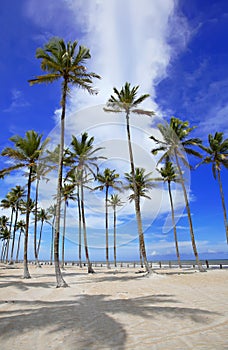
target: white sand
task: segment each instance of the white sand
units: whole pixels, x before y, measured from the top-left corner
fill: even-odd
[[[127,268],[116,269],[96,268],[97,273],[93,275],[88,275],[85,268],[73,267],[67,267],[64,273],[65,278],[71,287],[55,289],[55,282],[54,267],[46,266],[42,268],[29,267],[32,277],[29,281],[21,278],[22,269],[14,266],[11,268],[0,265],[0,350],[65,350],[116,349],[120,350],[127,349],[133,350],[137,349],[164,350],[206,349],[217,350],[228,349],[228,270],[210,270],[206,273],[190,271],[184,274],[178,274],[176,269],[167,270],[168,274],[153,275],[148,278],[136,273],[139,269]]]

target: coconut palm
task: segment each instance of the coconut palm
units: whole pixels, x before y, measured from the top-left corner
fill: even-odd
[[[84,89],[91,94],[98,93],[92,88],[93,78],[101,78],[96,74],[91,72],[87,72],[85,65],[86,61],[91,58],[89,50],[83,46],[79,46],[78,50],[76,51],[78,45],[77,41],[65,43],[63,39],[59,38],[53,38],[42,48],[37,48],[36,57],[41,60],[41,69],[46,73],[35,78],[30,80],[29,81],[31,85],[39,83],[51,83],[58,80],[62,80],[61,103],[62,110],[61,115],[61,124],[60,147],[58,169],[57,194],[56,226],[55,233],[54,247],[55,267],[57,283],[57,287],[66,287],[67,285],[62,276],[59,264],[59,243],[60,221],[61,195],[63,162],[64,140],[65,119],[67,95],[70,90],[70,86],[80,87],[80,88]]]
[[[53,253],[54,237],[55,220],[56,216],[56,204],[54,204],[50,206],[47,210],[51,217],[52,217],[51,228],[52,229],[51,242],[50,259],[50,263],[52,266],[53,258]]]
[[[114,266],[117,267],[116,252],[116,223],[117,213],[116,215],[117,207],[120,206],[121,206],[125,203],[121,201],[121,199],[118,194],[111,194],[111,198],[108,200],[109,204],[113,209],[113,224],[114,242],[113,246],[114,250]]]
[[[9,241],[10,237],[10,232],[8,227],[9,223],[9,218],[4,215],[0,217],[0,238],[3,242],[1,255],[1,259],[2,263],[4,260],[4,256],[6,253],[7,245]]]
[[[81,210],[80,195],[81,171],[78,171],[77,167],[76,169],[73,169],[73,171],[68,172],[66,179],[69,182],[73,185],[76,191],[76,196],[78,212],[78,253],[79,265],[82,269],[82,219]]]
[[[5,198],[1,200],[1,204],[0,205],[2,209],[11,209],[10,219],[9,228],[9,232],[8,239],[5,244],[6,245],[5,249],[4,256],[6,263],[8,262],[8,258],[10,241],[12,228],[13,222],[13,217],[16,209],[15,206],[15,201],[10,192],[8,192]]]
[[[44,222],[50,223],[49,222],[51,216],[48,212],[48,211],[42,208],[38,210],[37,215],[37,219],[38,223],[40,221],[41,223],[39,235],[39,238],[35,254],[36,262],[37,266],[39,266],[40,267],[38,259],[39,255],[40,247],[41,243],[42,233]]]
[[[181,263],[179,250],[177,237],[177,233],[175,219],[175,215],[173,199],[172,195],[171,184],[172,182],[179,183],[180,183],[179,177],[178,176],[172,163],[173,162],[170,162],[168,158],[166,158],[165,165],[159,169],[156,170],[161,174],[161,178],[157,178],[153,180],[158,181],[160,181],[167,182],[168,186],[169,199],[170,201],[172,219],[172,223],[174,235],[174,239],[176,251],[176,254],[178,262],[179,268],[182,268]]]
[[[121,181],[116,180],[119,178],[119,174],[115,173],[116,170],[112,170],[108,168],[106,168],[103,173],[104,174],[98,173],[95,179],[102,184],[94,188],[94,190],[104,190],[105,188],[105,220],[106,240],[106,262],[107,268],[110,268],[109,259],[109,253],[108,234],[108,202],[109,188],[114,188],[112,189],[120,190],[119,184],[120,186],[121,182]]]
[[[62,245],[62,261],[61,265],[62,269],[64,266],[64,262],[65,244],[65,240],[66,222],[66,210],[68,206],[69,202],[69,200],[71,200],[75,201],[76,199],[76,197],[74,193],[75,189],[74,185],[72,184],[64,184],[62,188],[62,200],[64,203],[64,221],[63,226]]]
[[[13,264],[13,257],[15,240],[16,230],[17,221],[22,199],[25,195],[25,189],[21,186],[17,185],[16,187],[11,189],[10,195],[15,204],[15,216],[13,232],[12,239],[11,255],[9,264]]]
[[[133,181],[134,192],[136,193],[137,191],[135,180],[135,166],[134,162],[132,146],[131,142],[130,125],[130,114],[143,115],[152,116],[155,112],[146,110],[139,108],[139,105],[149,97],[149,94],[145,94],[138,97],[137,95],[139,86],[135,86],[131,89],[130,83],[126,82],[124,87],[119,91],[115,88],[113,89],[114,93],[109,99],[107,103],[107,107],[103,110],[107,112],[118,113],[125,113],[126,119],[126,124],[129,154],[131,170]],[[140,250],[143,256],[145,266],[147,271],[150,272],[150,269],[147,260],[145,244],[143,235],[142,228],[141,216],[138,210],[137,200],[135,198],[135,209],[138,229],[138,233],[140,238]]]
[[[18,263],[19,254],[20,248],[21,234],[24,233],[26,228],[26,224],[24,220],[19,220],[16,225],[16,230],[19,230],[18,244],[17,249],[16,258],[15,262]]]
[[[93,144],[94,140],[94,136],[89,138],[86,132],[81,135],[81,139],[77,139],[74,135],[72,138],[71,147],[69,151],[69,156],[71,160],[72,166],[72,170],[77,172],[78,181],[80,185],[80,194],[79,192],[80,200],[81,215],[82,221],[83,233],[85,250],[85,254],[87,262],[88,268],[88,273],[94,273],[89,257],[89,253],[87,241],[87,234],[85,214],[84,199],[84,188],[86,187],[86,183],[91,180],[89,177],[91,173],[95,178],[98,170],[97,160],[104,159],[104,157],[95,155],[102,149],[101,147],[95,148]]]
[[[140,256],[141,258],[141,254],[144,258],[142,249],[144,241],[144,235],[142,225],[141,209],[140,202],[140,198],[143,197],[149,199],[151,197],[147,195],[148,191],[155,185],[152,182],[151,173],[145,173],[145,169],[141,168],[135,168],[135,171],[134,176],[130,173],[125,173],[125,179],[126,179],[128,183],[125,187],[126,189],[130,189],[133,193],[129,196],[129,202],[134,201],[135,203],[136,209],[140,220],[139,220],[141,227],[140,226],[139,247]],[[144,265],[145,263],[145,257],[144,259]],[[148,272],[148,268],[146,266],[147,270]],[[135,188],[136,185],[136,190]]]
[[[2,151],[2,155],[7,157],[14,161],[15,164],[8,168],[1,170],[0,174],[7,174],[14,170],[21,168],[27,168],[29,172],[28,176],[27,187],[26,215],[26,228],[24,238],[24,269],[23,278],[31,278],[28,268],[27,254],[28,240],[29,225],[30,213],[29,207],[31,199],[30,197],[31,191],[31,184],[32,180],[33,168],[41,155],[48,142],[48,138],[42,143],[42,135],[37,134],[35,131],[31,130],[32,131],[27,131],[24,138],[20,136],[16,135],[9,139],[14,143],[14,148],[7,147]]]
[[[202,265],[199,259],[194,233],[192,220],[190,207],[182,169],[184,165],[189,168],[191,168],[186,158],[186,153],[193,156],[201,158],[201,154],[192,147],[199,146],[201,145],[201,140],[197,138],[188,138],[189,134],[196,128],[194,127],[189,127],[189,122],[185,121],[185,122],[177,118],[173,117],[170,120],[170,124],[167,123],[163,124],[158,124],[158,128],[162,136],[163,140],[160,140],[153,136],[150,137],[158,146],[151,151],[155,156],[158,152],[163,151],[163,154],[158,163],[162,162],[165,158],[169,157],[173,162],[177,166],[178,174],[182,188],[187,212],[189,224],[192,247],[199,270],[199,271],[204,272],[205,270]]]
[[[223,211],[225,228],[227,243],[228,245],[228,226],[226,210],[225,201],[222,184],[221,177],[221,170],[223,165],[228,170],[228,139],[223,139],[224,133],[222,132],[216,132],[214,135],[210,134],[208,136],[208,142],[209,146],[202,145],[201,147],[208,155],[203,160],[200,164],[212,164],[212,171],[214,178],[218,180]]]

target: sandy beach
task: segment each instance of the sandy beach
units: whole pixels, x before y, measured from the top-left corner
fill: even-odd
[[[33,266],[29,267],[32,278],[28,280],[22,279],[22,266],[6,266],[2,264],[0,268],[0,306],[1,310],[0,331],[0,350],[58,350],[62,349],[66,350],[133,349],[179,350],[188,349],[209,349],[214,350],[228,349],[228,269],[218,270],[208,270],[205,274],[193,270],[161,269],[158,273],[145,278],[138,268],[120,268],[108,270],[104,267],[96,268],[96,274],[88,275],[85,267],[81,269],[76,266],[67,266],[63,274],[70,288],[55,288],[54,266],[44,266],[40,269]]]

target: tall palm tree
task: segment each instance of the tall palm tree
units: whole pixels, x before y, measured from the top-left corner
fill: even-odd
[[[12,189],[10,193],[12,200],[15,204],[15,216],[13,232],[12,239],[11,255],[9,264],[13,264],[13,257],[15,240],[16,232],[16,228],[18,217],[19,212],[22,198],[25,196],[25,189],[21,186],[17,185],[16,187]]]
[[[222,132],[216,132],[214,136],[211,134],[208,135],[208,142],[209,146],[202,145],[201,147],[208,155],[203,160],[200,164],[212,164],[212,171],[214,178],[218,180],[223,211],[225,228],[227,243],[228,245],[228,224],[226,210],[225,201],[222,184],[221,177],[221,170],[223,165],[228,170],[228,139],[223,139],[224,133]]]
[[[166,158],[165,165],[159,169],[156,170],[161,174],[161,178],[157,178],[154,180],[159,181],[167,182],[168,186],[169,199],[170,201],[172,219],[172,223],[174,235],[174,239],[176,251],[176,254],[178,262],[179,268],[182,268],[181,263],[179,249],[178,243],[176,226],[175,219],[175,215],[174,206],[171,188],[171,182],[180,183],[180,181],[173,165],[172,162],[170,162],[168,158]]]
[[[0,174],[7,174],[14,170],[21,168],[27,168],[29,172],[28,176],[27,187],[26,215],[26,228],[24,238],[24,269],[23,278],[31,278],[28,268],[27,254],[28,240],[29,225],[30,213],[29,207],[31,200],[30,196],[31,194],[31,184],[32,180],[33,168],[41,155],[49,140],[47,139],[42,142],[42,135],[37,134],[35,131],[31,130],[32,131],[27,131],[24,138],[20,136],[16,135],[9,139],[14,143],[14,148],[7,147],[2,151],[2,155],[7,157],[14,161],[15,164],[8,168],[1,170]]]
[[[115,173],[116,171],[117,170],[112,170],[108,168],[106,168],[103,173],[104,174],[98,173],[95,179],[102,184],[94,188],[94,190],[101,189],[99,190],[104,190],[105,188],[105,221],[106,241],[106,262],[107,268],[110,268],[109,259],[109,252],[108,231],[108,204],[109,188],[114,188],[112,189],[120,190],[119,184],[120,186],[121,182],[121,181],[116,180],[119,178],[119,174]]]
[[[130,173],[125,173],[125,179],[126,179],[128,183],[126,187],[124,188],[129,189],[133,192],[129,197],[129,202],[134,201],[135,203],[136,209],[138,213],[140,225],[141,225],[140,229],[139,244],[139,249],[140,257],[143,256],[143,251],[142,251],[144,240],[144,235],[142,225],[141,209],[140,202],[140,198],[143,197],[149,199],[151,198],[146,193],[154,186],[152,182],[151,173],[145,173],[145,169],[141,168],[135,168],[135,171],[134,176]],[[149,271],[146,265],[145,266],[148,272],[150,272],[150,269]],[[144,265],[145,263],[145,257],[144,259]],[[136,185],[136,190],[135,188]]]
[[[91,57],[89,49],[83,46],[79,46],[78,50],[76,51],[78,45],[77,41],[65,43],[63,39],[59,38],[53,38],[42,48],[37,48],[36,57],[41,60],[41,69],[46,73],[35,78],[30,80],[29,81],[31,85],[39,83],[51,83],[58,80],[62,80],[61,97],[61,105],[62,109],[61,116],[61,128],[58,171],[57,192],[56,224],[54,246],[55,269],[56,273],[57,287],[66,287],[67,285],[62,276],[59,264],[59,243],[60,221],[61,195],[62,181],[63,163],[64,141],[65,119],[67,95],[70,90],[70,86],[82,88],[91,94],[97,93],[97,91],[92,88],[93,78],[100,78],[100,76],[91,72],[87,72],[85,64]]]
[[[94,273],[89,257],[89,253],[87,241],[87,232],[85,215],[84,196],[84,187],[86,187],[86,183],[91,180],[87,177],[91,174],[96,177],[98,170],[97,160],[105,158],[95,154],[102,149],[101,147],[95,148],[93,144],[94,140],[94,136],[89,138],[86,132],[81,135],[80,140],[73,136],[72,137],[71,147],[69,152],[69,156],[71,160],[72,166],[72,170],[77,172],[78,179],[80,186],[80,203],[83,233],[85,250],[85,254],[87,262],[88,268],[88,273]]]
[[[176,164],[180,181],[182,188],[188,217],[190,232],[192,246],[196,261],[200,272],[204,272],[205,270],[202,265],[199,259],[193,228],[193,226],[189,202],[182,169],[183,165],[187,167],[191,167],[190,166],[186,158],[185,153],[201,158],[201,154],[192,147],[199,146],[201,145],[201,140],[197,138],[187,138],[191,132],[196,127],[189,127],[189,122],[185,121],[185,122],[177,118],[173,117],[170,120],[170,124],[167,123],[163,124],[158,124],[158,128],[162,136],[163,140],[160,140],[153,136],[149,137],[159,146],[150,151],[155,155],[160,151],[163,151],[163,155],[158,162],[159,163],[164,159],[168,157]]]
[[[114,252],[114,266],[117,267],[116,250],[116,221],[117,217],[116,210],[118,206],[121,206],[125,203],[121,201],[121,199],[118,194],[111,194],[111,198],[108,200],[109,204],[113,209],[113,224],[114,242],[113,246]]]
[[[65,240],[66,222],[66,211],[69,203],[69,199],[70,200],[76,201],[76,197],[74,193],[75,189],[74,185],[72,184],[64,184],[62,188],[62,199],[64,203],[64,221],[63,226],[62,245],[62,260],[61,267],[64,268],[65,258],[64,260],[65,248]]]
[[[19,230],[18,244],[17,249],[16,258],[15,262],[18,263],[19,254],[20,248],[21,234],[24,233],[26,228],[26,224],[24,220],[19,220],[16,225],[16,230]]]
[[[126,82],[124,87],[119,91],[115,88],[113,89],[114,93],[109,99],[107,103],[107,107],[103,110],[107,112],[118,113],[125,113],[126,119],[126,124],[129,154],[130,161],[131,171],[133,178],[133,184],[135,194],[137,191],[135,180],[135,166],[134,162],[132,146],[131,142],[130,125],[130,114],[143,115],[151,116],[154,115],[154,111],[149,111],[139,108],[139,105],[149,97],[149,94],[145,94],[138,97],[137,95],[139,86],[135,86],[131,89],[130,83]],[[135,208],[140,244],[141,245],[140,250],[142,254],[146,268],[147,272],[151,272],[147,259],[146,250],[142,228],[141,216],[138,210],[137,200],[135,198]]]

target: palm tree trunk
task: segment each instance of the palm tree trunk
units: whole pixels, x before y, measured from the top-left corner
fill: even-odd
[[[14,209],[13,207],[11,211],[10,226],[9,228],[10,236],[7,240],[6,248],[5,257],[5,262],[7,263],[8,261],[9,249],[11,234],[12,229],[13,217]]]
[[[59,264],[59,244],[60,226],[60,222],[61,200],[62,179],[63,163],[64,142],[65,122],[65,117],[66,99],[67,87],[67,83],[65,80],[63,88],[63,94],[61,104],[62,104],[61,123],[61,130],[60,145],[59,156],[58,169],[57,192],[56,215],[55,229],[54,244],[54,256],[55,268],[56,280],[57,284],[56,286],[57,288],[62,287],[67,287],[67,285],[62,275]]]
[[[220,173],[219,169],[218,171],[217,169],[218,180],[219,184],[220,192],[222,203],[224,219],[225,229],[226,233],[227,245],[228,243],[228,226],[226,210],[225,203],[224,195],[223,191],[221,178]]]
[[[87,238],[86,225],[84,209],[84,193],[82,179],[81,182],[81,211],[82,219],[83,229],[84,243],[85,249],[85,253],[88,269],[88,273],[93,273],[95,272],[92,267],[92,265],[89,258],[89,254],[87,242]]]
[[[183,175],[181,169],[181,168],[177,154],[175,151],[175,155],[176,163],[177,165],[180,178],[185,201],[186,208],[188,217],[190,232],[192,246],[198,268],[200,272],[204,272],[206,271],[202,266],[201,262],[200,262],[196,245],[194,234],[192,221],[190,208],[188,200],[188,198],[184,182]]]
[[[79,224],[78,228],[79,240],[79,252],[78,250],[79,258],[79,266],[82,267],[82,256],[81,258],[82,245],[81,241],[82,237],[82,221],[81,210],[80,197],[79,193],[80,189],[78,185],[77,189],[78,189],[77,197],[78,209],[78,213],[79,221],[78,219]]]
[[[126,114],[127,132],[128,144],[130,161],[132,177],[133,181],[133,186],[135,197],[134,195],[135,201],[135,208],[137,223],[139,239],[139,248],[142,254],[144,262],[146,269],[147,272],[150,273],[152,272],[149,266],[147,259],[145,245],[144,236],[142,227],[142,223],[140,207],[139,201],[137,197],[137,188],[135,180],[135,171],[133,155],[132,147],[131,142],[130,130],[129,117],[129,113]]]
[[[64,202],[64,218],[63,229],[62,244],[62,257],[61,268],[64,268],[64,260],[65,244],[65,237],[66,221],[66,209],[67,205],[65,200]]]
[[[175,219],[174,208],[172,196],[171,187],[170,181],[168,181],[168,189],[170,201],[171,208],[172,220],[173,230],[174,234],[174,238],[176,250],[176,254],[178,262],[179,268],[182,268],[181,263],[179,251],[177,236],[176,226]]]
[[[18,204],[16,210],[15,215],[15,219],[14,223],[13,236],[12,240],[11,255],[9,264],[11,264],[9,265],[13,264],[13,259],[14,247],[15,241],[16,231],[16,227],[18,216]]]
[[[106,265],[108,269],[110,268],[109,261],[109,250],[108,233],[108,186],[106,186],[105,204],[105,221],[106,237]]]
[[[34,224],[34,251],[35,259],[35,263],[38,263],[37,250],[37,217],[38,201],[38,193],[39,181],[37,178],[36,188],[35,203],[35,207]]]
[[[24,259],[23,264],[24,270],[23,277],[24,279],[28,279],[31,278],[28,268],[27,254],[28,242],[29,223],[30,213],[29,205],[30,201],[31,184],[32,170],[32,166],[30,166],[29,173],[28,181],[27,186],[27,195],[26,214],[26,225],[24,237]]]
[[[41,224],[39,238],[39,239],[36,252],[36,258],[37,256],[36,260],[37,258],[36,262],[39,267],[40,267],[38,257],[39,257],[39,253],[40,249],[41,241],[43,226],[44,221],[42,219]]]
[[[54,236],[55,220],[55,214],[53,218],[52,225],[51,224],[52,228],[51,244],[50,259],[50,263],[52,266],[53,260],[53,250],[54,240]]]
[[[20,229],[20,231],[18,241],[17,251],[16,256],[16,263],[18,263],[18,260],[20,247],[21,233],[22,233]]]
[[[114,230],[114,266],[117,267],[116,256],[116,209],[115,205],[113,209],[114,211],[114,220],[113,224]]]

